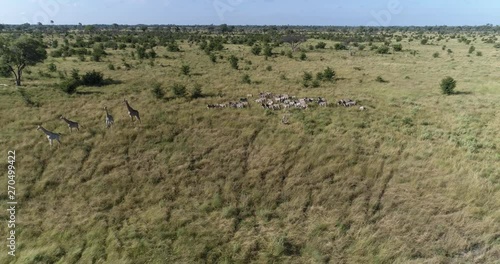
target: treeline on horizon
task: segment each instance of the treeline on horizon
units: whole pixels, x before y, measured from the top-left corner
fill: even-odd
[[[114,24],[91,24],[85,25],[81,23],[76,24],[58,25],[53,24],[45,25],[40,22],[36,24],[25,23],[23,24],[0,24],[0,31],[15,32],[23,31],[28,32],[45,31],[48,27],[62,33],[69,30],[86,30],[86,31],[98,29],[103,30],[110,30],[114,31],[119,30],[142,31],[170,31],[174,32],[207,31],[215,33],[261,32],[284,32],[292,30],[297,31],[347,32],[352,31],[369,33],[380,32],[423,32],[438,33],[477,32],[492,32],[496,33],[500,32],[500,25],[494,25],[490,24],[475,26],[448,26],[444,25],[426,26],[382,26],[378,27],[370,26],[329,26],[307,25],[229,25],[225,24],[217,25],[186,25],[164,24],[153,24],[149,25],[145,24],[130,25],[113,23]]]

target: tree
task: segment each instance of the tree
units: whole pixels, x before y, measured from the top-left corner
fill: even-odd
[[[293,52],[294,52],[299,49],[300,44],[306,41],[308,39],[304,36],[300,35],[287,35],[282,37],[282,42],[290,44],[291,47]]]
[[[231,55],[228,60],[229,60],[230,63],[232,68],[237,70],[238,68],[238,63],[239,59],[236,56],[232,55]]]
[[[453,78],[448,76],[442,80],[440,85],[442,90],[443,94],[450,95],[454,93],[454,89],[456,86],[456,82]]]
[[[22,71],[28,66],[32,66],[44,61],[47,57],[47,53],[43,44],[40,40],[25,36],[9,41],[0,39],[0,60],[2,65],[6,65],[15,77],[17,86],[21,86]]]

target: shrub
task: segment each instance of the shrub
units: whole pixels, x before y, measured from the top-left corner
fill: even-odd
[[[479,56],[483,56],[483,53],[481,51],[477,51],[476,55]]]
[[[92,54],[92,57],[93,61],[99,62],[102,59],[100,58],[106,55],[101,43],[101,45],[98,45],[94,46]]]
[[[293,55],[292,51],[287,51],[286,56],[289,58],[293,58]]]
[[[422,45],[426,45],[428,43],[428,39],[422,39],[421,42]]]
[[[229,57],[229,61],[230,63],[232,68],[237,70],[238,68],[238,63],[239,59],[236,56],[232,55]]]
[[[336,43],[334,46],[335,50],[346,50],[348,49],[346,45],[342,43]]]
[[[256,46],[253,46],[251,50],[252,54],[256,55],[260,55],[261,51],[262,51],[262,47],[258,45],[254,45]]]
[[[456,86],[456,82],[453,78],[448,76],[442,80],[440,86],[443,94],[450,95],[454,93],[454,89]]]
[[[184,75],[186,75],[186,76],[190,74],[190,66],[188,65],[182,65],[181,69],[181,73]]]
[[[384,45],[382,46],[377,49],[377,53],[380,54],[388,54],[389,52],[389,46]]]
[[[267,72],[268,71],[272,71],[273,67],[272,69],[272,65],[271,67],[270,65],[266,67]]]
[[[108,63],[108,69],[111,70],[115,70],[115,69],[114,65],[110,63],[109,65]]]
[[[217,59],[217,56],[213,53],[212,53],[208,56],[210,56],[210,60],[214,63],[216,63]]]
[[[242,82],[247,84],[251,84],[251,80],[249,75],[247,74],[245,74],[242,78]]]
[[[300,56],[300,59],[303,60],[303,61],[307,59],[307,57],[306,53],[302,52]]]
[[[453,53],[454,52],[450,49],[448,49],[447,52],[449,54]]]
[[[402,51],[403,47],[402,48],[402,44],[395,44],[393,45],[393,49],[395,52],[399,52]]]
[[[68,79],[70,80],[66,80],[59,84],[59,88],[64,92],[68,94],[72,94],[76,92],[76,90],[81,83],[80,82],[80,81],[73,79]]]
[[[178,84],[174,84],[171,89],[175,97],[179,98],[180,97],[185,97],[186,95],[186,87],[184,85]]]
[[[200,98],[203,96],[202,92],[202,88],[200,84],[195,84],[191,92],[191,98],[195,99]]]
[[[78,81],[80,80],[79,71],[78,69],[72,69],[71,74],[71,78],[74,80],[78,80]]]
[[[328,81],[333,81],[336,75],[335,71],[329,67],[327,67],[324,71],[322,76],[323,76],[324,79]]]
[[[320,87],[320,81],[318,80],[314,80],[311,85],[312,85],[313,88],[317,88]]]
[[[303,75],[303,79],[304,81],[308,81],[312,80],[313,76],[312,77],[312,73],[306,72],[305,71]]]
[[[324,42],[321,42],[317,43],[315,47],[317,48],[315,49],[325,49],[327,44]]]
[[[363,51],[366,47],[366,46],[362,44],[358,46],[358,50],[361,51]]]
[[[92,72],[88,72],[84,74],[81,78],[81,81],[82,85],[89,86],[100,86],[104,85],[104,80],[103,73],[93,70]]]
[[[173,42],[169,42],[166,47],[167,49],[167,51],[172,52],[179,52],[180,50],[179,46],[178,45],[175,41],[171,41]]]
[[[50,56],[56,58],[62,57],[63,53],[63,51],[59,49],[58,50],[54,50],[50,52]]]
[[[433,55],[433,58],[439,58],[440,54],[439,52],[435,52]]]
[[[475,51],[475,47],[474,46],[470,46],[469,51],[468,50],[469,54],[471,54]]]
[[[160,83],[154,83],[153,85],[152,92],[153,96],[158,99],[162,99],[165,95],[165,93]]]
[[[267,57],[271,57],[273,55],[272,51],[272,47],[269,45],[265,45],[263,50],[263,54]]]
[[[323,77],[323,72],[318,72],[316,75],[316,80],[321,81],[323,80],[324,76]]]

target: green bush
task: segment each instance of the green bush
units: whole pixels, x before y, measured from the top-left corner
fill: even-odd
[[[300,59],[303,60],[303,61],[307,59],[307,57],[306,53],[302,52],[300,56]]]
[[[315,47],[317,48],[315,49],[325,49],[327,44],[324,42],[321,42],[317,43]]]
[[[335,50],[346,50],[348,49],[346,45],[342,43],[336,43],[334,46]]]
[[[439,52],[435,52],[433,55],[433,58],[439,58],[440,54]]]
[[[68,94],[72,94],[76,92],[76,90],[81,83],[80,82],[80,81],[73,79],[68,79],[70,80],[66,80],[59,84],[59,88],[64,92]]]
[[[271,57],[273,55],[272,51],[272,47],[269,45],[265,45],[263,50],[263,54],[267,57]]]
[[[195,84],[192,90],[191,91],[191,98],[195,99],[203,97],[202,88],[200,84]]]
[[[403,47],[402,48],[402,44],[395,44],[393,45],[393,49],[395,52],[399,52],[402,51]]]
[[[312,80],[313,76],[312,77],[312,73],[308,72],[304,72],[303,77],[303,81],[308,81]]]
[[[229,57],[229,61],[230,63],[232,68],[237,70],[238,68],[238,63],[239,59],[236,56],[232,55]]]
[[[181,97],[185,97],[186,95],[186,87],[184,85],[178,84],[174,84],[171,89],[175,97],[179,98]]]
[[[154,83],[153,85],[152,92],[153,96],[158,99],[162,99],[165,95],[165,93],[160,83]]]
[[[246,84],[251,84],[251,80],[249,75],[247,74],[245,74],[242,78],[242,82]]]
[[[329,67],[327,67],[324,71],[322,75],[323,79],[329,81],[333,81],[335,78],[336,74],[334,70]]]
[[[49,72],[55,72],[57,71],[57,67],[54,63],[50,63],[47,67],[49,70]]]
[[[456,86],[456,82],[453,78],[448,76],[442,80],[440,86],[443,94],[450,95],[454,93],[454,90]]]
[[[469,54],[471,54],[475,51],[475,47],[474,46],[470,46],[469,51],[468,50]]]
[[[258,45],[254,45],[256,46],[253,46],[251,50],[252,54],[256,55],[260,55],[261,51],[262,51],[262,47]]]
[[[88,72],[84,74],[81,78],[81,81],[82,85],[89,86],[101,86],[105,84],[104,81],[104,77],[103,73],[93,70],[92,72]]]
[[[388,54],[390,49],[389,50],[389,46],[383,45],[384,46],[380,46],[377,50],[377,53],[380,54]]]
[[[167,51],[172,52],[179,52],[180,50],[179,46],[178,45],[175,41],[171,41],[173,42],[170,42],[166,45]]]
[[[182,65],[181,69],[181,73],[184,75],[188,76],[190,73],[190,66],[188,65]]]
[[[209,58],[210,56],[210,60],[214,63],[218,62],[217,61],[217,57],[214,53],[210,53]]]

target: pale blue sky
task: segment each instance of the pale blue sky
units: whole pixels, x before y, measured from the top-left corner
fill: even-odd
[[[11,24],[32,23],[41,22],[48,25],[52,19],[57,24],[109,24],[113,23],[124,24],[176,24],[181,25],[194,24],[265,25],[376,25],[388,26],[427,25],[483,25],[489,23],[500,26],[500,1],[492,0],[440,0],[352,0],[348,1],[322,0],[137,0],[1,0],[0,23]]]

